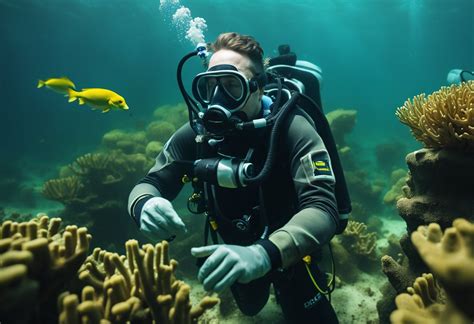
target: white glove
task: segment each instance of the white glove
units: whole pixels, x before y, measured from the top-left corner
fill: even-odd
[[[241,283],[247,283],[263,276],[271,270],[271,261],[269,256],[263,247],[257,244],[245,247],[243,246],[222,244],[220,245],[215,245],[199,247],[195,247],[191,249],[192,255],[196,257],[204,257],[209,256],[200,269],[198,275],[198,280],[203,283],[204,290],[220,292],[229,287],[237,281]]]
[[[140,230],[150,239],[155,242],[167,239],[179,233],[186,233],[187,230],[185,225],[174,209],[170,201],[161,197],[153,197],[145,203],[142,209],[140,217]]]

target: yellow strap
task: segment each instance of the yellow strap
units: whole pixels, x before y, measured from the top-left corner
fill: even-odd
[[[327,286],[327,290],[325,291],[322,290],[317,283],[313,276],[309,267],[309,266],[311,263],[311,257],[312,256],[308,255],[304,257],[303,260],[305,262],[305,266],[309,276],[310,276],[311,280],[316,288],[320,293],[324,295],[328,295],[330,293],[330,289],[329,288],[331,285],[333,281],[335,276],[334,273],[334,264],[332,264],[332,275],[330,280]]]
[[[218,226],[217,222],[213,220],[210,220],[209,222],[211,226],[211,228],[215,231],[217,230]]]

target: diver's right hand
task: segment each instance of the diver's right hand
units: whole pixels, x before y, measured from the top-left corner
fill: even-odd
[[[185,225],[174,209],[170,201],[161,197],[153,197],[144,204],[140,217],[140,230],[150,239],[155,242],[171,238],[175,235],[181,233],[186,233],[187,230]]]

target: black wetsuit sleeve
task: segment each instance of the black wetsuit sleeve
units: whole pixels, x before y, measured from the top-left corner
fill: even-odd
[[[139,219],[143,205],[145,202],[153,197],[160,196],[171,201],[178,195],[183,185],[181,180],[183,176],[187,171],[185,165],[178,161],[194,161],[196,158],[196,145],[194,140],[195,134],[188,122],[177,130],[164,146],[163,149],[156,158],[154,166],[149,171],[147,175],[139,181],[132,190],[129,196],[128,211],[137,224],[141,223]]]
[[[302,112],[290,117],[287,137],[285,143],[287,150],[287,156],[296,196],[297,211],[286,224],[272,233],[269,238],[271,242],[277,246],[281,254],[282,266],[286,268],[299,260],[315,251],[319,245],[324,244],[330,240],[335,233],[339,218],[334,190],[335,184],[335,179],[331,164],[330,157],[322,140],[309,118]]]

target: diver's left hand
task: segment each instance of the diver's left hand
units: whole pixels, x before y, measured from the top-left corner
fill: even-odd
[[[209,256],[200,269],[198,275],[198,279],[203,285],[205,290],[219,292],[229,287],[237,281],[241,283],[247,283],[263,276],[271,270],[271,263],[270,258],[265,250],[262,246],[256,244],[244,247],[244,246],[220,244],[216,245],[197,247],[191,249],[192,255],[196,257],[204,257]]]

